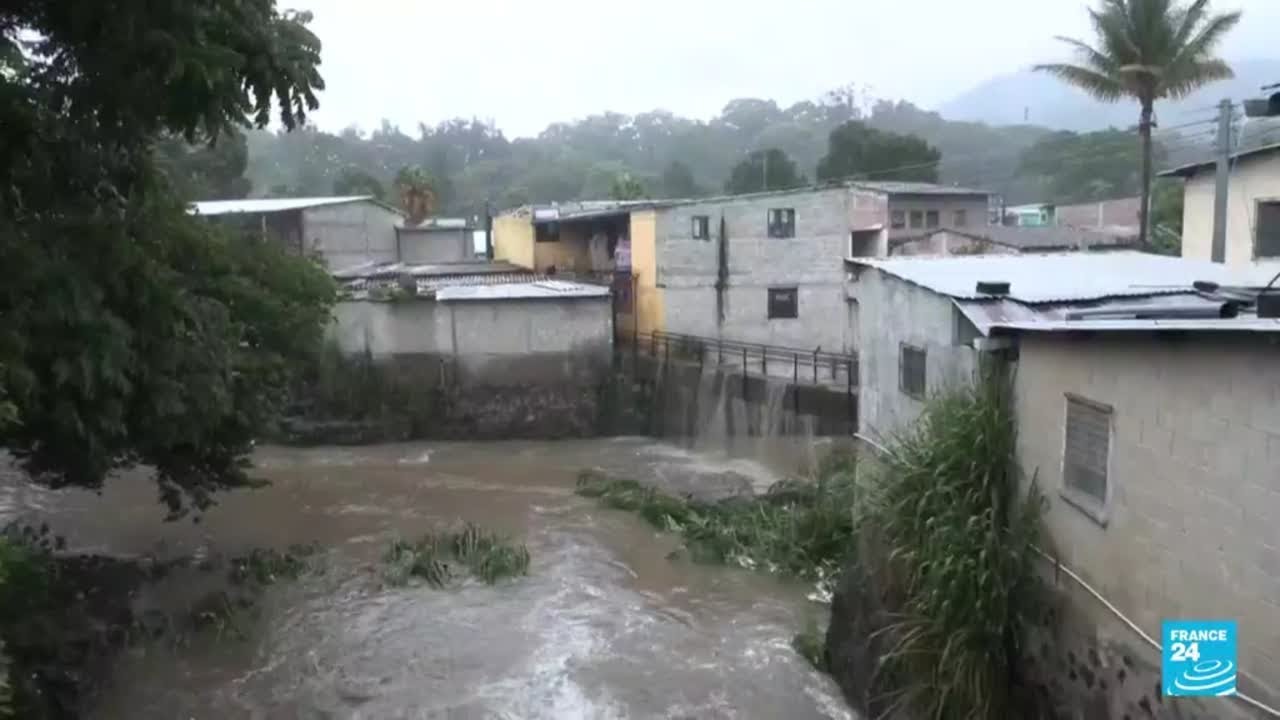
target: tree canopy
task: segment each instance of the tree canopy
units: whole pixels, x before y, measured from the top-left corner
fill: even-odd
[[[808,181],[798,168],[795,162],[781,150],[774,148],[752,152],[732,168],[724,186],[726,193],[735,194],[758,192],[766,190],[781,190],[802,186]]]
[[[184,184],[164,171],[172,137],[227,142],[208,149],[214,159],[236,144],[233,130],[249,119],[261,126],[273,118],[294,129],[316,105],[320,45],[301,14],[280,14],[272,0],[167,0],[160,5],[64,0],[8,3],[0,11],[0,116],[8,141],[0,144],[0,266],[10,271],[0,286],[0,407],[8,422],[0,423],[0,444],[12,451],[34,478],[53,485],[99,485],[111,469],[142,463],[155,468],[163,499],[176,511],[186,498],[203,505],[216,488],[246,484],[244,458],[254,439],[277,414],[294,366],[319,343],[334,294],[326,273],[275,246],[228,234],[187,213]]]
[[[933,182],[938,181],[941,153],[919,137],[878,130],[858,121],[850,121],[831,131],[828,142],[828,151],[816,167],[818,180],[858,177],[877,180],[891,180]]]

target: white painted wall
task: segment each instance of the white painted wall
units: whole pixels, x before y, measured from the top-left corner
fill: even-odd
[[[1234,162],[1229,184],[1229,190],[1225,261],[1228,266],[1247,267],[1255,263],[1254,253],[1256,206],[1256,200],[1280,200],[1280,153],[1269,153],[1258,156],[1242,158]],[[1182,257],[1211,261],[1212,232],[1214,213],[1214,173],[1211,167],[1197,173],[1185,181],[1184,192]],[[1269,260],[1257,263],[1280,270],[1280,261]]]
[[[1046,520],[1051,542],[1064,563],[1079,573],[1150,634],[1158,635],[1162,618],[1235,618],[1239,623],[1239,668],[1259,683],[1253,686],[1274,703],[1280,700],[1280,347],[1274,341],[1255,337],[1192,336],[1180,342],[1152,336],[1097,336],[1084,340],[1053,335],[1022,337],[1016,389],[1020,460],[1026,473],[1035,473],[1051,504]],[[1060,497],[1067,392],[1113,407],[1109,475],[1110,495],[1105,526]]]
[[[900,346],[905,343],[926,349],[926,380],[928,393],[932,394],[950,386],[972,380],[977,362],[977,352],[970,346],[955,344],[955,325],[958,313],[951,299],[907,282],[874,268],[866,267],[857,272],[849,287],[849,293],[856,301],[856,310],[850,318],[850,326],[857,331],[859,368],[859,418],[861,431],[873,437],[883,437],[913,422],[924,407],[924,403],[902,392],[899,383]]]

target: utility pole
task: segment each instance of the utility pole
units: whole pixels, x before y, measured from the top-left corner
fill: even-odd
[[[1213,230],[1211,249],[1211,262],[1225,263],[1225,255],[1229,182],[1232,109],[1233,105],[1229,99],[1223,99],[1219,104],[1216,156],[1216,167]]]
[[[768,187],[767,173],[768,167],[768,150],[764,150],[762,157],[762,190],[767,191]]]

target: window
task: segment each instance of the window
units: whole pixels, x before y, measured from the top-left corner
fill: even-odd
[[[967,211],[964,209],[958,209],[953,212],[953,227],[965,227],[967,224]]]
[[[1105,506],[1107,498],[1109,447],[1112,413],[1111,407],[1076,396],[1067,394],[1063,479],[1067,497],[1072,500],[1083,500],[1084,504],[1072,502],[1088,512],[1102,510]]]
[[[1280,199],[1269,201],[1258,201],[1256,205],[1255,242],[1255,258],[1271,258],[1280,257]]]
[[[775,238],[789,238],[795,236],[795,210],[791,208],[776,208],[768,210],[768,236]]]
[[[892,229],[901,229],[906,227],[906,213],[902,210],[895,210],[891,212],[891,217],[890,221]]]
[[[937,228],[940,224],[940,215],[938,210],[929,210],[926,214],[926,219],[925,223],[927,228]]]
[[[548,222],[550,223],[539,224],[535,225],[535,242],[557,242],[559,239],[559,231],[558,222]]]
[[[692,216],[691,230],[692,238],[696,240],[709,240],[710,236],[709,229],[709,216],[702,215]]]
[[[919,228],[923,227],[923,212],[918,210],[914,210],[910,212],[910,228]]]
[[[923,399],[926,391],[926,351],[922,348],[902,343],[900,347],[900,390],[905,394],[917,399]]]
[[[768,288],[768,319],[793,319],[798,317],[798,290],[795,286],[786,288]]]

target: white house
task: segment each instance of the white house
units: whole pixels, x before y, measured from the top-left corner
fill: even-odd
[[[1280,142],[1239,152],[1231,157],[1227,211],[1225,263],[1232,266],[1246,266],[1252,264],[1270,264],[1274,271],[1280,271]],[[1182,250],[1183,258],[1210,260],[1214,217],[1215,165],[1210,161],[1185,165],[1159,173],[1164,177],[1180,177],[1184,179]]]

